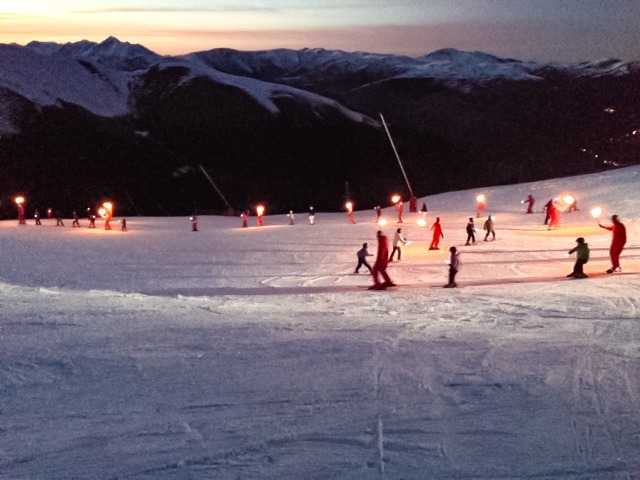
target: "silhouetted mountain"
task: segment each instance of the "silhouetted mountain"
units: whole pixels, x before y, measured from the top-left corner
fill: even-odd
[[[348,190],[358,209],[386,203],[391,192],[409,193],[379,117],[383,112],[415,194],[422,195],[476,186],[517,182],[587,172],[635,162],[640,158],[640,64],[608,59],[576,65],[545,65],[500,58],[483,53],[444,49],[418,58],[314,49],[247,52],[219,49],[176,57],[160,56],[139,45],[130,45],[111,37],[99,44],[85,41],[63,45],[33,42],[26,46],[0,45],[0,152],[3,168],[0,186],[6,195],[0,208],[3,215],[14,215],[9,195],[20,192],[28,196],[30,208],[84,209],[107,197],[117,201],[119,214],[181,214],[225,211],[227,207],[203,173],[203,167],[234,209],[250,208],[258,202],[268,202],[270,213],[305,209],[312,203],[318,211],[340,209]]]

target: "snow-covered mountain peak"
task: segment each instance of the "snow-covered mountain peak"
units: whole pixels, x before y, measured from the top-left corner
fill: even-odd
[[[121,41],[111,36],[100,43],[85,40],[61,45],[51,43],[31,42],[26,46],[42,55],[51,56],[57,55],[90,62],[96,65],[100,64],[118,70],[132,71],[146,68],[151,65],[156,63],[163,57],[141,45]]]

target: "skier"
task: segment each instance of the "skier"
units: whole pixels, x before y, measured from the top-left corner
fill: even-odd
[[[123,217],[120,222],[121,222],[121,231],[126,232],[127,230],[127,222],[126,218]]]
[[[368,243],[363,243],[362,247],[357,253],[358,264],[357,265],[354,272],[356,274],[358,274],[360,269],[363,265],[373,274],[372,268],[368,262],[367,257],[375,255],[368,253]]]
[[[19,224],[26,224],[25,212],[24,205],[21,203],[19,203],[18,206],[18,216]]]
[[[257,226],[264,226],[263,220],[264,212],[264,206],[260,205],[256,208],[257,216]]]
[[[295,218],[294,213],[291,209],[288,215],[287,215],[289,218],[289,225],[294,225],[295,223]]]
[[[389,253],[388,248],[388,239],[381,230],[377,232],[378,248],[376,258],[372,271],[374,283],[369,289],[376,290],[381,290],[394,285],[386,271],[388,263],[388,257]],[[378,278],[379,274],[383,278],[384,282],[380,282]]]
[[[577,246],[569,251],[568,254],[569,255],[575,252],[577,253],[577,257],[574,266],[573,271],[566,277],[581,278],[587,278],[588,276],[584,273],[583,268],[584,264],[588,263],[590,253],[588,245],[583,237],[580,237],[576,239]]]
[[[377,205],[374,209],[376,213],[376,219],[374,223],[378,223],[380,221],[382,212],[381,206]]]
[[[353,205],[351,202],[347,202],[346,205],[349,221],[350,224],[355,224],[354,213],[353,209]]]
[[[198,232],[198,221],[197,216],[198,215],[194,214],[190,217],[190,220],[192,224],[192,232]]]
[[[64,225],[61,212],[60,211],[56,211],[56,226],[64,226]]]
[[[449,265],[449,282],[443,288],[455,288],[458,286],[455,282],[455,277],[458,271],[459,267],[459,255],[455,246],[452,246],[449,248],[450,256],[448,263]]]
[[[474,244],[476,243],[475,234],[476,229],[475,228],[474,219],[471,217],[469,217],[469,221],[466,226],[467,239],[465,245],[470,245],[470,241]]]
[[[309,225],[314,225],[315,220],[315,216],[314,207],[310,205],[309,210],[308,217],[309,221]]]
[[[526,214],[532,214],[533,212],[533,207],[535,203],[535,201],[533,197],[530,194],[526,197],[528,198],[521,203],[525,203],[525,201],[528,205],[527,209]]]
[[[42,225],[41,223],[39,210],[35,210],[34,215],[35,221],[35,225]]]
[[[607,273],[620,272],[621,270],[619,259],[621,253],[626,243],[626,228],[619,220],[618,215],[612,215],[611,220],[612,218],[613,225],[609,226],[605,226],[598,223],[601,228],[612,231],[612,242],[610,246],[610,255],[612,266],[605,272]]]
[[[486,205],[486,197],[483,195],[479,195],[477,198],[477,217],[475,218],[480,218],[484,209]]]
[[[428,209],[427,211],[427,208],[426,203],[422,203],[421,210],[421,212],[420,212],[423,219],[426,219]]]
[[[79,220],[79,218],[77,213],[74,209],[73,214],[73,218],[72,227],[80,227]]]
[[[248,218],[249,212],[247,211],[242,211],[240,216],[242,220],[242,228],[248,228]]]
[[[551,217],[551,212],[553,205],[553,199],[551,199],[544,205],[545,219],[543,224],[547,226],[549,222]]]
[[[402,216],[403,216],[403,212],[404,206],[403,208],[403,203],[401,200],[397,203],[398,215],[398,219],[397,223],[403,223]]]
[[[107,215],[105,218],[104,229],[107,230],[111,230],[110,221],[111,223],[112,218],[111,214],[107,214]]]
[[[401,249],[403,245],[407,243],[406,238],[402,234],[401,228],[398,228],[394,235],[393,244],[393,248],[391,254],[389,258],[389,262],[393,261],[394,254],[397,252],[398,254],[398,261],[402,260],[401,259]]]
[[[495,239],[494,221],[492,216],[490,214],[485,222],[483,228],[486,232],[486,234],[484,239],[485,243],[491,233],[492,237],[491,241],[494,241]]]
[[[433,231],[433,236],[432,241],[430,245],[429,250],[439,250],[439,243],[441,238],[444,239],[444,236],[442,231],[442,227],[440,223],[440,217],[437,217],[435,222],[431,227],[431,231]]]
[[[548,230],[554,230],[558,228],[560,223],[561,215],[561,207],[558,201],[554,201],[551,206],[549,210],[550,221],[549,223]]]
[[[89,217],[89,227],[87,228],[96,228],[96,226],[95,222],[96,216],[91,214]]]

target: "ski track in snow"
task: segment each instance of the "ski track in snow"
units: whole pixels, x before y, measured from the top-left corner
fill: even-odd
[[[285,226],[286,216],[268,217],[269,229],[240,229],[237,219],[202,217],[199,235],[191,235],[187,219],[130,218],[130,232],[57,229],[51,225],[18,227],[14,221],[0,222],[0,238],[4,254],[0,259],[0,478],[259,479],[333,478],[338,479],[510,478],[628,480],[640,475],[640,246],[640,220],[633,210],[620,210],[631,239],[622,256],[623,274],[605,275],[610,233],[596,227],[586,210],[565,216],[561,230],[550,232],[512,206],[531,190],[542,198],[557,194],[558,185],[572,182],[583,206],[604,201],[598,195],[639,199],[637,183],[625,186],[635,169],[597,175],[490,189],[499,237],[494,243],[465,247],[464,225],[476,192],[455,192],[427,199],[431,217],[442,216],[447,243],[429,253],[430,232],[415,225],[410,214],[403,227],[414,242],[403,250],[402,261],[390,264],[389,275],[400,286],[386,291],[368,291],[369,274],[352,275],[356,251],[365,240],[375,246],[376,225],[366,222],[371,212],[356,212],[356,225],[348,225],[343,214],[316,214],[316,225]],[[566,280],[575,259],[563,257],[579,235],[587,238],[593,254],[585,269],[592,279]],[[461,249],[460,289],[444,289],[447,249],[453,244]]]

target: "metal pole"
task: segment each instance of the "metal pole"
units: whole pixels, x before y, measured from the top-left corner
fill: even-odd
[[[198,165],[200,169],[205,176],[220,196],[230,210],[232,209],[231,205],[229,203],[223,195],[221,191],[219,189],[215,184],[211,178],[202,165]]]
[[[379,113],[381,119],[395,155],[399,164],[403,175],[409,190],[411,197],[414,197],[414,195],[407,176],[400,158],[397,151],[394,143],[387,126],[382,113]]]

